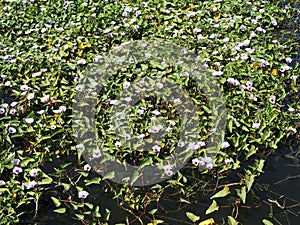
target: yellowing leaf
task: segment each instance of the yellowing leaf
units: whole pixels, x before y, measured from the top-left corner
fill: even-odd
[[[224,197],[228,195],[229,193],[230,195],[230,191],[228,186],[226,186],[223,188],[224,189],[220,191],[211,197],[210,199]]]
[[[215,223],[214,219],[213,218],[209,218],[211,219],[208,219],[199,223],[199,225],[214,225]]]
[[[209,208],[207,209],[205,215],[206,213],[206,215],[218,210],[219,208],[219,206],[218,206],[216,201],[214,199],[213,201]]]

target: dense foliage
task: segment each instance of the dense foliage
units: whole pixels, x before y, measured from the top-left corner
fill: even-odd
[[[119,223],[125,224],[131,221],[154,224],[162,223],[165,211],[160,199],[168,199],[178,204],[194,204],[199,198],[199,193],[206,192],[212,196],[206,211],[207,216],[201,215],[201,219],[189,211],[185,220],[195,222],[213,217],[213,213],[225,202],[235,203],[239,199],[240,205],[244,203],[255,179],[263,170],[265,158],[277,149],[280,143],[296,140],[299,136],[299,66],[294,59],[297,54],[297,43],[290,32],[281,30],[280,25],[291,20],[296,10],[288,4],[282,5],[273,1],[218,0],[210,1],[177,0],[171,1],[155,0],[151,1],[68,1],[0,0],[0,143],[0,224],[32,223],[43,220],[43,204],[58,214],[66,214],[83,224],[110,224],[110,206],[100,203],[103,196],[116,199],[122,209],[131,215],[120,219]],[[133,187],[129,185],[120,185],[108,180],[114,173],[102,176],[87,164],[80,153],[81,145],[75,141],[72,125],[72,109],[75,92],[81,90],[78,86],[89,64],[98,62],[104,52],[108,52],[123,43],[135,40],[162,40],[171,42],[196,54],[209,72],[220,83],[225,101],[227,116],[226,132],[220,144],[221,151],[213,158],[205,158],[203,154],[210,129],[211,111],[205,98],[197,88],[197,84],[188,76],[176,76],[185,72],[173,66],[162,66],[146,60],[116,71],[99,100],[97,107],[98,116],[97,127],[101,132],[103,145],[117,158],[137,165],[158,162],[167,157],[177,143],[179,118],[174,107],[164,99],[148,96],[131,110],[129,127],[148,137],[152,118],[166,118],[174,129],[168,135],[164,143],[159,143],[147,154],[137,151],[133,154],[118,140],[105,121],[112,109],[111,100],[115,99],[124,86],[124,82],[132,83],[136,77],[155,75],[172,79],[185,89],[199,109],[198,113],[201,124],[198,146],[190,160],[180,171],[174,174],[167,170],[169,178],[162,183],[144,187]],[[230,224],[237,224],[234,214],[225,219]],[[198,171],[199,164],[206,166],[206,170]]]

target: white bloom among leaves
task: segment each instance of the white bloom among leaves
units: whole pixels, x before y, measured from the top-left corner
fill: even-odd
[[[38,169],[34,168],[35,169],[30,170],[29,174],[31,175],[29,176],[36,177],[38,173]]]
[[[78,198],[82,199],[86,199],[89,194],[87,191],[80,191],[78,194]]]
[[[227,142],[222,142],[221,144],[221,148],[227,148],[231,145]]]
[[[22,172],[24,170],[22,168],[15,166],[13,169],[13,173],[18,174]]]

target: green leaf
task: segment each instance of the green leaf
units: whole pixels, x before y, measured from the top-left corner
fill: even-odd
[[[66,208],[60,208],[52,211],[55,211],[53,212],[60,213],[61,214],[66,212]]]
[[[106,174],[105,175],[103,178],[103,180],[108,179],[113,179],[115,177],[115,173],[116,172],[112,171],[110,172],[109,172]]]
[[[68,191],[70,187],[70,184],[62,183],[62,185],[66,191]]]
[[[67,65],[68,65],[70,69],[74,70],[76,67],[76,65],[71,63],[67,63]]]
[[[228,216],[228,221],[229,225],[237,225],[240,223],[236,221],[232,216]]]
[[[245,204],[246,200],[246,186],[244,186],[239,190],[240,189],[235,190],[237,191],[237,195],[241,198],[242,202]]]
[[[232,133],[233,123],[233,122],[231,118],[228,122],[228,128],[230,133]]]
[[[230,195],[230,191],[228,186],[226,186],[223,188],[224,189],[220,191],[211,197],[210,199],[224,197],[228,195],[229,193]]]
[[[149,215],[154,215],[157,211],[157,209],[153,209],[147,213],[151,214]]]
[[[100,211],[99,213],[100,209],[99,206],[96,206],[93,212],[93,215],[96,217],[100,218],[101,216]]]
[[[39,185],[51,184],[53,181],[53,179],[47,175],[48,174],[43,173],[43,178],[39,183]]]
[[[265,160],[261,160],[260,159],[259,164],[257,168],[257,171],[261,173],[263,172],[262,168],[263,170]]]
[[[140,176],[139,177],[139,172],[136,170],[135,170],[131,177],[130,184],[131,185],[133,185]]]
[[[254,179],[256,175],[250,174],[249,176],[248,173],[245,177],[246,186],[247,188],[247,192],[249,192],[253,184],[254,180]]]
[[[58,207],[61,205],[61,202],[59,201],[60,200],[54,197],[51,197],[52,200],[55,206]]]
[[[218,206],[216,201],[214,199],[212,203],[206,211],[205,213],[206,215],[218,210],[219,208],[219,206]]]
[[[79,214],[75,214],[80,220],[84,220],[84,215]]]
[[[273,223],[266,219],[262,219],[264,220],[262,221],[264,225],[273,225]]]
[[[200,218],[200,216],[198,216],[190,212],[186,212],[186,216],[193,222],[195,222],[199,220]]]
[[[101,178],[99,177],[95,177],[90,180],[85,180],[87,181],[86,184],[87,186],[93,184],[100,184],[101,180]]]

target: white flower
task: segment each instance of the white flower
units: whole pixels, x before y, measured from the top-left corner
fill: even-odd
[[[244,46],[248,46],[250,44],[250,40],[244,40],[243,45]]]
[[[157,133],[164,127],[161,125],[156,125],[158,126],[153,126],[147,131],[150,133]]]
[[[110,103],[112,105],[118,105],[119,103],[119,101],[117,100],[111,100]]]
[[[172,167],[169,165],[165,165],[164,168],[165,171],[171,171]]]
[[[37,73],[33,73],[32,76],[32,77],[36,77],[41,75],[43,73],[39,72],[35,72]]]
[[[78,61],[77,60],[77,64],[82,65],[86,64],[86,60],[84,59],[82,59]]]
[[[11,107],[15,107],[17,104],[17,102],[12,102],[10,105]]]
[[[82,91],[83,89],[83,85],[77,85],[76,88],[77,91]]]
[[[231,159],[226,158],[224,162],[225,162],[226,165],[230,164],[232,161]]]
[[[196,158],[192,160],[192,164],[196,166],[198,166],[200,162],[201,161],[197,158]]]
[[[156,86],[160,89],[163,88],[163,84],[159,82],[157,84],[156,82]]]
[[[127,102],[133,101],[132,100],[132,98],[131,97],[127,97],[123,99]]]
[[[13,127],[9,127],[8,131],[10,132],[8,133],[14,134],[12,133],[16,133],[16,129]]]
[[[292,58],[288,57],[286,59],[286,63],[290,64],[293,60]]]
[[[22,168],[15,166],[13,170],[13,173],[18,174],[22,172],[23,171]]]
[[[9,105],[7,103],[3,103],[2,106],[2,107],[6,109],[6,107],[7,109]]]
[[[174,98],[174,103],[176,104],[180,104],[182,102],[180,98],[176,98],[175,100]]]
[[[254,124],[253,122],[252,128],[257,129],[259,128],[260,124],[260,122],[255,122]]]
[[[87,163],[84,167],[84,171],[90,171],[91,170],[91,166],[88,164]]]
[[[241,54],[241,59],[246,60],[248,59],[248,55],[246,53],[242,53],[244,54]]]
[[[65,112],[66,110],[66,106],[60,106],[59,109],[61,112]]]
[[[223,42],[226,42],[224,43],[229,42],[230,39],[227,37],[223,39]]]
[[[213,168],[213,164],[212,163],[208,163],[207,165],[206,163],[206,167],[209,171],[210,170]]]
[[[198,35],[197,36],[198,40],[200,40],[200,41],[206,38],[201,34],[200,34]]]
[[[57,126],[53,124],[52,126],[51,124],[51,128],[53,131],[56,127]]]
[[[269,98],[269,102],[273,104],[275,103],[276,99],[276,97],[274,96],[272,96]]]
[[[29,93],[27,97],[28,100],[32,100],[34,97],[34,93]]]
[[[221,145],[222,148],[227,148],[231,145],[227,142],[222,142]]]
[[[31,174],[29,175],[33,177],[37,176],[38,172],[38,169],[37,169],[33,168],[35,169],[30,170],[29,174]]]
[[[12,162],[14,166],[15,164],[15,166],[19,165],[20,161],[19,159],[13,159]]]
[[[34,188],[36,185],[37,184],[36,181],[30,181],[28,184],[28,188]]]
[[[178,142],[177,146],[178,144],[178,147],[184,147],[185,145],[186,144],[182,141]]]
[[[161,113],[159,111],[155,110],[151,112],[156,116],[160,115]]]
[[[219,76],[223,74],[223,72],[221,71],[215,71],[211,74],[214,76]]]
[[[60,32],[65,30],[63,29],[65,28],[60,27],[59,28],[55,28],[56,30]]]
[[[78,198],[83,199],[88,198],[86,197],[90,194],[86,191],[80,191],[78,194]]]
[[[198,142],[197,142],[196,146],[198,146],[200,148],[205,146],[206,145],[205,142],[201,141],[200,141]]]
[[[74,147],[77,148],[84,148],[84,145],[82,144],[78,144]]]
[[[47,95],[41,98],[41,102],[44,103],[50,100],[48,99],[50,98],[49,95]]]
[[[27,85],[23,85],[19,88],[23,91],[27,91],[29,87]]]
[[[115,146],[117,147],[121,147],[122,143],[120,141],[116,141],[118,142],[115,142]]]
[[[5,109],[4,108],[0,108],[0,114],[1,114],[5,113]]]
[[[30,124],[34,122],[34,119],[32,118],[28,118],[24,120],[26,121],[26,123]]]
[[[130,85],[130,82],[124,82],[123,85],[123,87],[127,89]]]
[[[102,155],[101,154],[100,150],[94,150],[92,156],[94,158],[98,158]]]
[[[156,145],[152,147],[152,150],[156,153],[160,152],[161,147],[157,145]]]
[[[290,67],[286,65],[285,65],[281,67],[280,70],[282,72],[284,72],[290,69]]]
[[[43,114],[45,110],[44,110],[37,111],[38,114],[41,115]]]

